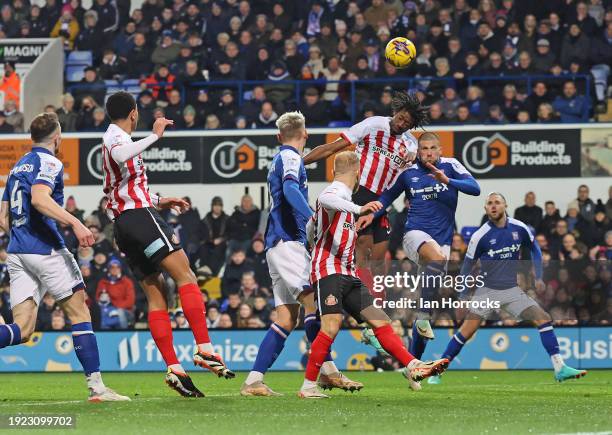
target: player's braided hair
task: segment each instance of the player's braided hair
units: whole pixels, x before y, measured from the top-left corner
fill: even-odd
[[[398,91],[393,94],[391,105],[393,113],[396,113],[402,110],[407,110],[410,114],[413,120],[413,128],[422,128],[429,123],[429,107],[421,105],[421,103],[415,93],[401,92]]]

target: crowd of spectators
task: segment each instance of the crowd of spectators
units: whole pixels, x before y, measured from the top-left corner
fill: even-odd
[[[547,201],[540,207],[533,192],[525,194],[525,203],[514,211],[513,215],[531,227],[543,252],[545,288],[536,289],[528,279],[523,279],[523,285],[530,293],[552,316],[557,325],[612,324],[612,185],[607,199],[595,201],[589,197],[589,187],[580,185],[576,199],[568,203],[567,210],[559,211],[553,201]],[[225,212],[222,198],[215,197],[208,212],[202,217],[196,207],[179,216],[167,212],[164,216],[171,225],[190,259],[207,308],[209,328],[265,328],[275,320],[271,283],[262,238],[268,213],[257,208],[250,196],[244,194],[240,204],[229,214]],[[92,248],[78,248],[77,240],[69,227],[61,228],[68,247],[76,257],[87,287],[88,302],[96,329],[146,328],[146,301],[125,260],[112,241],[112,223],[104,213],[105,199],[100,201],[99,208],[88,216],[77,205],[75,198],[69,197],[65,208],[89,227],[96,241]],[[392,228],[388,257],[388,274],[397,271],[417,273],[415,265],[407,259],[401,247],[401,240],[408,206],[403,209],[389,211]],[[67,328],[66,319],[51,297],[45,297],[40,306],[37,328],[41,330],[59,330]],[[6,251],[0,248],[0,318],[10,321]],[[453,240],[448,273],[457,274],[466,251],[468,241],[456,232]],[[180,307],[172,280],[166,279],[174,325],[177,329],[189,327]],[[438,326],[453,326],[461,320],[462,311],[435,310],[434,322]],[[392,318],[406,324],[412,322],[410,310],[389,311]],[[489,323],[515,325],[516,320],[503,315]],[[416,294],[399,294],[406,289],[391,289],[387,290],[390,298],[402,296],[412,297]],[[451,288],[441,290],[440,296],[453,297],[458,294]],[[355,320],[347,316],[345,326],[356,326]],[[7,240],[6,235],[2,235],[3,245]]]
[[[23,0],[12,0],[1,8],[0,37],[61,37],[66,50],[92,51],[94,63],[86,68],[81,83],[68,83],[61,107],[48,106],[47,110],[58,110],[65,131],[103,131],[107,126],[102,109],[107,89],[106,80],[135,80],[142,90],[136,94],[141,117],[139,129],[149,129],[155,116],[171,117],[180,129],[257,128],[270,127],[281,112],[297,108],[307,115],[307,126],[327,126],[330,121],[355,121],[374,114],[389,115],[391,91],[407,88],[410,78],[414,89],[431,110],[432,124],[584,122],[595,112],[605,110],[612,55],[612,10],[609,0],[352,0],[253,0],[148,0],[131,11],[130,0],[95,0],[88,11],[81,6],[81,0],[47,0],[42,8]],[[394,36],[406,36],[416,44],[418,56],[407,69],[398,70],[384,60],[384,45]],[[238,81],[266,81],[260,85],[237,86]],[[469,81],[475,76],[488,76],[495,81]],[[387,83],[363,83],[370,79],[388,79]],[[5,127],[0,113],[0,133],[11,128]],[[354,81],[355,114],[350,83]],[[291,80],[302,80],[297,92]],[[590,76],[589,88],[581,75]],[[226,82],[208,86],[204,82]]]

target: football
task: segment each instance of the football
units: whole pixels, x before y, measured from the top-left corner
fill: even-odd
[[[416,48],[413,42],[404,37],[395,37],[389,41],[385,49],[385,56],[388,62],[397,68],[405,68],[411,63],[416,56]]]

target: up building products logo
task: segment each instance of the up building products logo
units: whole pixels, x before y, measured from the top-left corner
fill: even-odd
[[[500,134],[496,134],[489,138],[482,136],[478,136],[473,138],[466,143],[462,152],[462,159],[464,164],[472,173],[481,174],[487,173],[497,166],[504,166],[508,163],[509,149],[509,143],[507,139]]]
[[[495,168],[507,168],[515,170],[519,168],[533,169],[537,167],[540,173],[544,173],[543,169],[548,169],[548,173],[556,168],[568,167],[573,164],[573,159],[566,143],[573,143],[568,137],[561,142],[538,139],[538,133],[541,137],[542,132],[532,131],[527,140],[509,139],[498,133],[490,137],[482,136],[473,137],[466,142],[461,151],[462,160],[467,169],[475,174],[487,174]]]
[[[212,170],[219,176],[223,178],[234,178],[242,172],[255,169],[256,163],[257,146],[247,138],[243,138],[238,141],[225,141],[218,144],[213,148],[210,159]]]

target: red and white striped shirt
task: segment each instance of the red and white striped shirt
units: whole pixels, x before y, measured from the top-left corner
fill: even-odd
[[[134,143],[129,134],[115,124],[110,124],[103,137],[103,144],[102,148],[103,158],[104,186],[103,190],[108,199],[107,212],[112,220],[126,210],[139,208],[154,207],[153,202],[156,197],[149,192],[148,182],[144,163],[140,153],[127,159],[123,162],[116,160],[117,152],[113,153],[113,149],[125,146],[134,149]],[[154,134],[142,140],[152,144],[158,138]]]
[[[407,169],[401,167],[406,155],[416,153],[418,141],[409,131],[399,135],[390,134],[390,117],[374,116],[365,119],[341,134],[344,139],[356,146],[356,152],[360,158],[360,166],[361,172],[360,185],[378,195],[388,188],[393,185],[400,173]]]
[[[355,229],[355,214],[359,214],[361,207],[351,202],[352,191],[343,182],[335,181],[319,195],[317,200],[316,211],[308,223],[307,230],[313,248],[311,264],[311,283],[313,284],[324,277],[335,274],[347,275],[357,277],[354,261],[354,252],[357,236]]]

